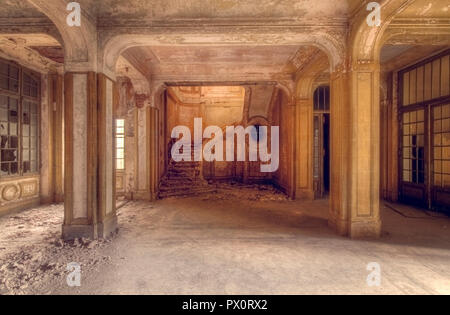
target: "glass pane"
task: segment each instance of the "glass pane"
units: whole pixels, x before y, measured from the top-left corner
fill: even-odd
[[[441,159],[442,155],[441,156],[442,148],[440,147],[434,147],[434,158],[437,159]]]
[[[116,131],[117,134],[124,134],[124,128],[122,127],[118,127]]]
[[[442,117],[445,118],[449,118],[450,116],[450,104],[443,106],[442,111]]]
[[[445,134],[441,134],[441,138],[442,140],[441,144],[444,146],[450,146],[450,133],[443,133]]]
[[[9,175],[9,163],[1,163],[1,166],[0,175]]]
[[[31,147],[32,149],[36,149],[37,147],[37,138],[35,137],[30,137],[30,141]]]
[[[37,128],[36,124],[32,124],[31,127],[31,136],[33,137],[37,137]]]
[[[410,122],[409,115],[409,111],[408,113],[404,113],[403,116],[403,123],[405,123],[405,124]]]
[[[36,161],[37,157],[37,151],[32,149],[30,152],[30,160],[35,161]]]
[[[22,137],[22,147],[24,148],[28,148],[30,147],[29,142],[29,138],[27,137]]]
[[[9,134],[12,135],[16,135],[17,137],[18,133],[18,127],[17,129],[18,124],[16,123],[10,123],[9,126]]]
[[[18,80],[19,78],[19,68],[10,65],[9,70],[9,76],[14,79]]]
[[[18,81],[14,79],[10,79],[9,82],[9,88],[11,91],[18,92],[19,88],[19,81]]]
[[[23,161],[23,172],[26,173],[30,172],[30,162],[28,161]]]
[[[0,95],[0,108],[5,108],[5,110],[8,106],[8,97],[3,95]]]
[[[27,125],[23,125],[22,128],[22,133],[24,137],[28,137],[30,134],[29,129],[30,131],[30,127]]]
[[[417,121],[417,112],[415,111],[413,112],[411,112],[410,115],[410,122],[413,123]]]
[[[117,119],[116,122],[117,127],[124,127],[125,121],[122,119]]]
[[[116,165],[117,169],[122,170],[120,169],[124,169],[124,160],[122,159],[117,159],[116,162],[117,162]]]
[[[409,135],[410,133],[410,125],[404,125],[403,128],[403,134],[405,135]]]
[[[30,123],[30,116],[28,112],[24,112],[23,115],[23,119],[22,123],[25,124],[29,125]]]
[[[411,170],[411,160],[409,159],[404,159],[403,162],[403,169],[406,170]]]
[[[9,106],[10,110],[13,110],[18,111],[18,101],[19,103],[18,99],[13,98],[9,98]]]
[[[7,76],[8,76],[9,72],[9,68],[7,63],[1,62],[0,63],[0,74]]]
[[[439,186],[439,188],[442,184],[442,175],[440,174],[435,174],[434,177],[434,184],[435,186]]]
[[[450,174],[450,160],[448,161],[443,161],[442,173]]]
[[[11,136],[10,138],[9,145],[10,143],[10,148],[17,149],[18,147],[18,137],[16,136]]]
[[[8,78],[2,75],[0,75],[0,87],[1,89],[8,90],[9,84]]]
[[[6,109],[0,108],[0,121],[8,121],[8,110]]]
[[[117,148],[124,148],[124,138],[118,138],[116,139],[117,141]]]
[[[447,188],[450,187],[450,175],[443,175],[442,178],[442,186]]]
[[[441,173],[442,171],[442,161],[438,160],[434,162],[434,171],[438,173]]]
[[[6,123],[0,123],[0,135],[8,135],[8,124]]]
[[[450,132],[450,120],[449,118],[442,120],[442,132]]]
[[[123,159],[124,157],[124,149],[117,149],[117,156],[115,156],[119,159]]]
[[[16,161],[15,163],[11,163],[10,166],[10,173],[11,175],[16,174],[18,174],[18,164]]]
[[[23,150],[23,160],[25,161],[29,161],[30,159],[30,151],[28,150]]]
[[[441,124],[442,126],[441,120],[435,120],[434,123],[434,132],[440,133],[441,131]]]
[[[37,165],[36,161],[31,161],[30,166],[30,171],[33,172],[37,172]]]

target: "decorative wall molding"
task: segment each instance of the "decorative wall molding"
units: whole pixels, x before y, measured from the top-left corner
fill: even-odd
[[[39,197],[40,185],[39,175],[34,177],[15,178],[7,179],[3,179],[0,183],[0,206],[10,205],[9,204]]]

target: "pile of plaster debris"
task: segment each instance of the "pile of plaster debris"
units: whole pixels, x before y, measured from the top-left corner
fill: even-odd
[[[272,185],[260,184],[244,184],[236,182],[225,182],[223,183],[218,183],[214,184],[217,192],[204,196],[205,197],[201,199],[207,201],[214,200],[237,200],[260,201],[285,201],[289,199],[283,192]]]
[[[43,288],[57,288],[67,285],[66,280],[68,274],[67,265],[73,262],[79,263],[84,272],[96,269],[109,262],[110,257],[101,255],[97,249],[109,246],[110,240],[92,241],[80,239],[69,242],[64,242],[60,239],[63,214],[63,205],[56,205],[48,207],[41,207],[0,218],[0,229],[2,233],[0,237],[0,295],[11,294],[33,294],[37,292],[42,292]]]

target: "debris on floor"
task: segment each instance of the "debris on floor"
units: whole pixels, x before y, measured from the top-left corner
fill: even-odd
[[[212,200],[231,200],[236,199],[252,201],[284,201],[290,199],[281,190],[272,185],[264,184],[244,184],[237,182],[224,182],[220,183],[215,184],[217,191],[216,193],[212,193],[204,196],[203,200],[207,201]]]
[[[108,246],[109,240],[92,241],[85,239],[78,239],[65,243],[61,239],[61,230],[64,210],[63,205],[53,205],[40,207],[0,218],[1,233],[0,238],[0,295],[13,294],[26,294],[43,293],[43,283],[45,288],[62,286],[66,284],[66,279],[69,272],[66,267],[73,262],[79,264],[84,271],[95,268],[108,262],[110,258],[106,256],[102,256],[97,249]],[[50,282],[54,285],[49,286]]]

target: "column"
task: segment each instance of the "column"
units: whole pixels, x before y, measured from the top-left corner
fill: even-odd
[[[349,198],[351,179],[349,175],[350,171],[349,163],[350,155],[349,149],[351,145],[350,134],[350,110],[348,102],[348,80],[347,75],[344,70],[339,70],[331,74],[330,79],[330,96],[331,100],[330,113],[330,156],[331,160],[330,175],[330,201],[329,224],[339,235],[348,235],[348,224]]]
[[[380,176],[380,64],[370,61],[359,61],[353,68],[350,75],[351,89],[351,161],[350,166],[351,170],[350,217],[349,233],[352,238],[379,237],[381,228],[379,200]]]
[[[98,190],[98,236],[102,238],[106,237],[117,228],[117,219],[115,203],[116,198],[115,193],[116,186],[115,181],[115,158],[114,119],[113,111],[114,101],[114,86],[115,82],[103,74],[97,74],[98,90],[97,132],[98,154]]]
[[[312,98],[297,98],[296,115],[296,165],[296,198],[299,199],[314,200],[313,177],[313,166],[312,159],[313,155],[312,151],[313,129],[312,122],[313,124],[313,102]]]
[[[65,215],[63,229],[63,238],[67,240],[82,237],[93,239],[108,236],[117,229],[117,220],[115,209],[113,166],[113,117],[112,112],[113,86],[114,82],[103,75],[92,72],[67,72],[65,76],[65,106],[64,111],[65,131]]]

